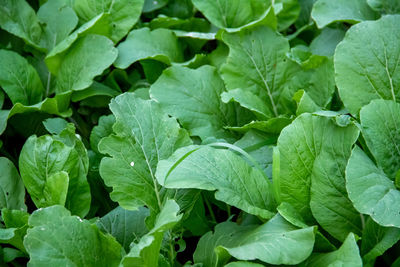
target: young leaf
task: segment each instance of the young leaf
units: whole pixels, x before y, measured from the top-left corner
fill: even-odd
[[[387,15],[376,21],[369,21],[363,22],[352,27],[347,33],[343,41],[337,47],[335,54],[335,65],[336,81],[340,96],[345,106],[352,114],[357,115],[362,106],[367,104],[374,99],[390,99],[396,101],[400,94],[400,69],[397,68],[398,62],[398,56],[400,52],[400,45],[391,45],[397,41],[400,37],[400,15]]]
[[[111,235],[102,233],[96,226],[76,216],[71,216],[70,212],[61,206],[53,206],[46,208],[37,210],[29,217],[29,225],[30,227],[24,240],[24,244],[30,256],[29,266],[36,266],[50,265],[54,266],[100,266],[98,267],[118,266],[121,259],[121,246]]]
[[[162,243],[164,234],[169,230],[171,230],[181,219],[183,215],[178,215],[180,208],[177,203],[173,200],[167,200],[163,206],[161,210],[156,219],[154,227],[145,235],[143,236],[137,244],[132,243],[130,252],[123,258],[121,262],[122,266],[133,266],[144,267],[151,266],[157,267],[159,262],[161,243]]]
[[[83,144],[74,134],[74,128],[67,128],[58,135],[51,136],[47,135],[41,137],[31,136],[26,142],[23,147],[20,155],[19,162],[21,177],[33,201],[38,208],[45,207],[56,204],[64,204],[74,214],[84,217],[89,210],[90,202],[90,190],[86,177],[88,170],[88,156]],[[67,194],[66,199],[63,195]]]
[[[22,181],[19,175],[17,170],[12,162],[8,159],[4,157],[0,157],[0,209],[4,208],[18,210],[26,210],[25,199],[25,189]]]

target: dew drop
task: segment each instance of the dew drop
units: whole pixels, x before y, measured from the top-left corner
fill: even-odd
[[[134,167],[135,163],[132,161],[131,163],[130,161],[130,166],[133,167]]]

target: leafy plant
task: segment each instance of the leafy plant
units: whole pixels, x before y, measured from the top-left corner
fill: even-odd
[[[280,265],[317,266],[396,266],[400,263],[400,89],[400,5],[398,0],[274,0],[157,0],[0,0],[0,266],[156,266],[253,267]]]

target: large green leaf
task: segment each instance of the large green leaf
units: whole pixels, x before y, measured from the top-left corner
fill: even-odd
[[[239,88],[253,94],[256,97],[261,98],[269,112],[275,116],[288,113],[293,104],[291,99],[294,92],[289,92],[285,84],[289,79],[299,68],[296,64],[287,59],[286,55],[289,51],[289,41],[268,27],[259,27],[251,31],[245,30],[232,34],[224,33],[221,38],[230,48],[229,55],[227,62],[221,69],[222,76],[227,86],[227,90],[233,90]]]
[[[399,149],[400,141],[400,135],[398,131],[398,126],[400,122],[400,104],[390,100],[373,100],[370,104],[362,108],[360,113],[362,132],[369,149],[375,158],[378,166],[361,150],[357,146],[353,151],[346,170],[347,187],[350,199],[352,200],[356,209],[362,213],[369,214],[378,223],[384,226],[393,226],[400,227],[400,215],[398,206],[391,204],[400,201],[400,191],[398,191],[394,183],[395,179],[397,184],[397,174],[400,167],[400,153]]]
[[[158,265],[160,254],[160,250],[164,235],[167,231],[172,229],[181,219],[183,215],[178,215],[180,208],[177,203],[173,200],[167,200],[163,206],[161,210],[156,219],[154,227],[145,235],[143,236],[137,244],[133,243],[131,245],[131,249],[127,255],[122,259],[122,266],[153,267],[157,267]]]
[[[367,2],[373,10],[380,12],[384,14],[398,14],[400,11],[400,2],[396,0],[367,0]]]
[[[24,0],[15,0],[11,1],[7,0],[0,0],[0,27],[5,30],[16,36],[20,37],[27,43],[36,48],[40,49],[39,44],[42,32],[41,27],[37,18],[35,12],[31,6]]]
[[[361,213],[370,215],[377,223],[383,226],[391,226],[400,227],[400,206],[392,204],[400,201],[400,192],[395,186],[393,181],[385,175],[385,173],[373,163],[373,162],[359,147],[355,147],[353,150],[346,169],[346,185],[349,197],[353,203],[355,208]]]
[[[379,17],[370,7],[365,0],[337,0],[333,1],[329,0],[319,0],[314,4],[311,15],[317,24],[318,28],[322,28],[334,22],[341,21],[353,24],[363,21],[368,20],[373,20]]]
[[[311,254],[314,244],[315,235],[314,233],[315,227],[309,227],[300,229],[292,225],[283,219],[280,215],[277,215],[266,223],[261,225],[240,226],[232,222],[225,222],[217,225],[214,232],[209,232],[200,239],[194,254],[194,262],[202,263],[206,267],[211,267],[222,266],[231,256],[241,260],[259,260],[266,263],[278,265],[283,264],[297,264],[305,260]]]
[[[331,267],[338,266],[346,266],[359,267],[363,266],[362,260],[360,256],[359,249],[356,242],[356,239],[353,233],[350,233],[339,249],[333,252],[322,254],[315,254],[310,257],[305,264],[305,266],[321,267],[325,267],[327,266]]]
[[[360,112],[360,117],[362,132],[369,149],[373,155],[378,165],[386,174],[391,180],[395,179],[397,173],[400,168],[400,133],[398,129],[400,122],[400,104],[390,100],[381,100],[374,100],[368,105],[363,107]]]
[[[183,57],[182,50],[175,35],[171,30],[165,29],[156,29],[152,31],[147,28],[141,28],[130,32],[126,39],[118,45],[118,57],[114,65],[119,68],[125,69],[137,61],[145,59],[154,59],[169,65],[173,62],[179,62],[183,61]]]
[[[156,167],[158,162],[169,157],[177,148],[190,144],[191,142],[186,131],[180,128],[176,120],[170,117],[162,111],[158,103],[151,100],[144,100],[131,93],[126,93],[117,97],[111,101],[110,108],[116,119],[116,123],[113,128],[117,135],[112,135],[101,140],[98,147],[100,152],[112,156],[103,158],[100,165],[100,173],[106,184],[114,189],[111,193],[111,198],[119,203],[123,208],[130,210],[134,210],[141,206],[146,205],[150,210],[151,215],[154,217],[160,210],[163,202],[161,189],[156,180],[155,175]]]
[[[0,85],[9,97],[13,103],[13,104],[20,103],[24,105],[32,105],[41,101],[44,93],[44,89],[42,83],[36,70],[29,64],[27,60],[15,52],[6,50],[0,50]]]
[[[215,198],[237,207],[251,214],[257,215],[266,218],[271,218],[275,207],[275,203],[272,192],[272,187],[270,182],[263,172],[259,169],[251,167],[246,161],[232,151],[212,148],[208,146],[189,146],[178,150],[167,160],[160,161],[157,167],[156,177],[160,184],[168,188],[194,188],[212,191],[216,190]]]
[[[104,234],[93,224],[76,216],[71,216],[70,212],[61,206],[53,206],[47,208],[41,209],[34,212],[29,219],[29,225],[30,227],[24,240],[24,244],[30,256],[29,266],[43,266],[47,265],[58,266],[94,266],[101,267],[118,266],[121,259],[122,252],[120,244],[109,234]]]
[[[370,218],[368,219],[363,230],[362,240],[361,247],[361,253],[365,264],[369,264],[369,266],[373,266],[376,258],[381,255],[387,250],[400,240],[400,229],[392,227],[383,227],[379,225]]]
[[[38,11],[37,16],[40,22],[43,26],[43,33],[41,37],[41,45],[49,51],[62,41],[74,30],[78,23],[78,18],[73,9],[68,5],[67,1],[63,0],[51,0],[42,5]]]
[[[12,162],[8,159],[4,157],[0,157],[0,209],[6,208],[9,209],[22,210],[26,210],[25,201],[25,189],[22,181],[19,175],[17,170]]]
[[[144,0],[104,0],[100,1],[96,0],[74,0],[74,8],[80,18],[84,23],[92,19],[98,15],[102,13],[106,13],[110,14],[110,18],[111,32],[111,39],[116,43],[120,41],[129,31],[135,24],[138,20],[140,16],[144,2]]]
[[[400,15],[389,15],[381,18],[380,20],[363,22],[352,27],[347,33],[344,39],[337,47],[335,55],[335,63],[336,81],[340,96],[345,106],[352,114],[357,115],[362,106],[367,104],[374,99],[391,99],[396,101],[400,94],[400,69],[397,67],[400,50],[400,46],[394,45],[400,37]]]
[[[126,251],[129,251],[129,247],[132,242],[137,243],[143,235],[145,235],[148,231],[146,226],[145,221],[149,214],[149,210],[145,207],[141,207],[135,211],[130,211],[126,210],[119,206],[98,220],[96,223],[99,228],[100,229],[114,236],[117,241],[123,246]]]
[[[169,114],[177,118],[184,128],[188,129],[191,136],[198,136],[203,140],[208,137],[223,138],[227,138],[231,137],[230,133],[223,129],[224,126],[234,126],[236,122],[235,110],[233,104],[224,104],[220,98],[220,94],[225,91],[224,83],[218,74],[216,68],[209,66],[204,66],[194,70],[183,67],[173,66],[163,72],[160,78],[150,87],[150,95],[159,102],[165,111]]]
[[[27,140],[23,147],[20,155],[19,162],[21,177],[33,201],[37,207],[45,207],[56,204],[65,205],[74,214],[84,217],[89,210],[90,202],[91,199],[89,185],[86,179],[88,168],[88,158],[86,150],[83,144],[75,135],[73,126],[70,125],[58,135],[45,135],[40,137],[32,136]]]
[[[301,115],[291,124],[283,130],[278,140],[278,146],[280,157],[280,173],[275,182],[280,189],[280,198],[297,209],[306,222],[312,224],[314,216],[321,226],[337,239],[344,240],[349,232],[360,233],[361,227],[360,216],[353,207],[347,196],[345,185],[345,168],[353,145],[357,140],[359,132],[356,126],[352,124],[344,127],[337,125],[334,118],[312,115],[306,113]]]
[[[198,10],[204,14],[204,15],[211,23],[220,28],[239,28],[259,19],[260,19],[267,9],[271,6],[271,1],[255,0],[244,1],[236,0],[193,0],[193,3]]]
[[[79,39],[73,44],[64,57],[57,72],[52,73],[57,76],[57,92],[65,92],[84,89],[88,87],[93,83],[93,79],[100,74],[113,63],[117,56],[118,51],[113,45],[112,41],[103,36],[97,35],[88,35],[80,39]]]

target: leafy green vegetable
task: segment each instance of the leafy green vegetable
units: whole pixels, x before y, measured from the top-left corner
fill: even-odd
[[[48,266],[239,267],[287,265],[308,266],[397,266],[400,243],[400,71],[400,2],[396,0],[246,0],[0,0],[0,266]]]
[[[362,106],[367,104],[374,99],[391,99],[396,101],[399,94],[399,70],[397,67],[398,61],[399,47],[391,44],[400,35],[399,26],[399,15],[394,15],[390,16],[384,16],[380,20],[363,22],[351,28],[344,39],[338,46],[335,55],[335,63],[336,81],[342,101],[347,109],[353,114],[357,115]]]
[[[111,235],[101,233],[97,227],[89,222],[76,216],[71,216],[69,211],[61,206],[54,206],[37,210],[29,217],[29,225],[30,227],[24,240],[24,244],[30,256],[29,266],[40,266],[44,264],[65,265],[104,266],[117,266],[121,258],[121,247]]]
[[[308,227],[301,230],[286,222],[281,216],[277,215],[268,222],[260,226],[239,226],[231,222],[225,222],[217,225],[214,233],[209,232],[201,238],[194,254],[195,262],[200,262],[207,266],[218,266],[229,260],[230,255],[238,259],[245,260],[252,260],[257,259],[269,264],[297,264],[301,262],[309,256],[312,250],[314,243],[314,227]]]
[[[355,211],[346,193],[345,182],[345,169],[353,145],[357,139],[359,134],[357,127],[351,124],[344,127],[338,125],[329,117],[302,114],[290,125],[283,130],[278,140],[278,146],[280,158],[280,176],[273,178],[278,180],[280,199],[292,205],[308,223],[313,223],[315,218],[322,227],[337,239],[344,240],[349,232],[359,233],[361,229],[360,215]]]

